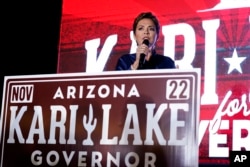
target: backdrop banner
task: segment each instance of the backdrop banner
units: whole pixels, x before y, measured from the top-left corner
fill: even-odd
[[[13,76],[5,77],[4,93],[0,127],[1,127],[0,141],[1,145],[1,167],[18,166],[102,166],[108,167],[112,166],[123,167],[139,166],[150,167],[156,166],[173,167],[197,167],[199,158],[198,133],[200,106],[200,69],[184,70],[156,70],[117,72],[107,72],[87,74],[60,74]]]
[[[128,0],[124,1],[108,0],[89,1],[75,0],[64,0],[63,2],[58,60],[58,73],[80,72],[84,73],[114,71],[116,66],[117,60],[124,54],[135,53],[136,47],[136,43],[133,37],[132,25],[135,18],[139,13],[149,11],[158,17],[160,24],[160,34],[156,45],[157,53],[167,56],[172,58],[181,70],[197,68],[201,69],[201,79],[199,131],[199,166],[228,166],[230,162],[229,160],[230,152],[235,151],[250,151],[250,33],[250,0],[153,0]]]

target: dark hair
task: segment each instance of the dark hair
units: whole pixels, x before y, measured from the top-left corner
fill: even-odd
[[[144,13],[140,13],[134,20],[133,25],[133,31],[135,34],[136,28],[137,26],[139,21],[143,19],[147,18],[152,20],[156,28],[157,35],[159,36],[160,26],[159,22],[156,16],[154,15],[150,12],[142,12]]]

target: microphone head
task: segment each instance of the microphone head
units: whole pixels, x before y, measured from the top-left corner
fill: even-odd
[[[148,47],[149,45],[149,40],[147,39],[146,38],[143,42],[143,44],[147,45]]]

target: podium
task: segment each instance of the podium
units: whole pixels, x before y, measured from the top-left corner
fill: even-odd
[[[0,127],[1,131],[0,137],[1,149],[1,167],[14,166],[98,166],[112,167],[136,166],[151,167],[155,166],[174,167],[193,167],[198,166],[198,129],[200,106],[200,69],[185,70],[175,69],[163,70],[115,71],[96,73],[74,73],[41,75],[9,76],[5,78]]]

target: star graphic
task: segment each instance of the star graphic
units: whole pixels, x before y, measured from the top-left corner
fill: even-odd
[[[224,60],[228,62],[230,66],[229,67],[228,74],[231,73],[235,68],[238,72],[242,73],[242,70],[240,64],[247,58],[245,57],[238,57],[238,55],[236,49],[234,49],[233,54],[231,58],[224,58]]]

